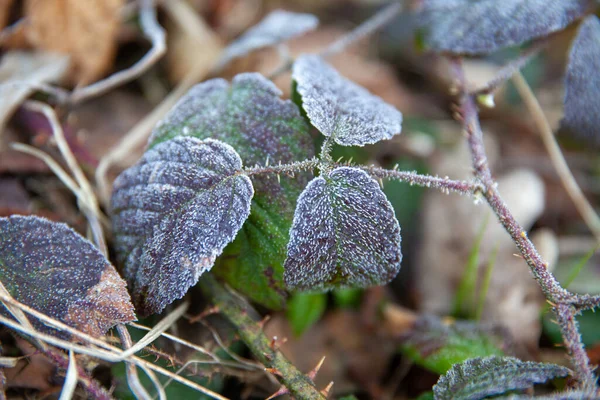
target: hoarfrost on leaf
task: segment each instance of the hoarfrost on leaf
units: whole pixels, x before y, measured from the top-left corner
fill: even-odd
[[[258,49],[276,45],[303,34],[316,28],[319,22],[317,17],[311,14],[297,13],[281,10],[275,10],[270,13],[256,25],[248,30],[239,38],[230,44],[224,51],[223,62],[226,63],[235,58],[243,56],[253,51]]]
[[[177,136],[190,136],[202,139],[212,138],[220,140],[234,147],[246,166],[264,165],[267,159],[271,164],[295,162],[310,158],[314,155],[314,146],[312,138],[308,132],[308,125],[295,104],[288,100],[280,99],[281,92],[273,83],[257,73],[244,73],[235,76],[230,84],[222,79],[212,79],[193,87],[154,130],[149,142],[149,148]],[[252,213],[234,242],[224,250],[223,256],[219,258],[213,272],[238,291],[272,310],[284,307],[286,294],[283,279],[283,264],[297,197],[309,180],[309,173],[298,173],[293,179],[281,175],[281,182],[272,174],[251,177],[255,192],[252,202]]]
[[[421,5],[421,11],[416,16],[418,25],[422,31],[425,48],[435,51],[462,54],[489,54],[505,47],[516,46],[530,40],[546,36],[563,29],[592,10],[594,0],[478,0],[424,0]]]
[[[434,400],[447,400],[459,398],[466,400],[474,400],[515,390],[521,390],[529,388],[537,383],[542,383],[555,378],[569,375],[570,369],[554,364],[531,362],[525,362],[513,357],[504,357],[492,356],[485,358],[474,358],[453,366],[445,375],[441,376],[437,383],[433,388]]]
[[[0,218],[0,280],[12,297],[36,310],[83,332],[97,337],[104,335],[109,328],[119,323],[124,323],[135,320],[134,310],[124,282],[115,269],[94,245],[66,225],[35,216],[13,216],[6,218]],[[61,337],[68,337],[66,333],[57,330],[33,317],[29,317],[36,329]],[[5,306],[0,306],[0,313],[6,316],[10,315]]]
[[[401,133],[402,114],[392,106],[376,96],[342,76],[318,56],[314,55],[302,55],[295,61],[293,68],[293,78],[297,85],[297,89],[302,98],[303,107],[313,125],[325,136],[332,137],[335,142],[344,146],[361,146],[392,138],[396,134]]]
[[[111,203],[118,255],[125,266],[125,274],[136,307],[143,316],[162,311],[166,305],[183,296],[191,286],[195,284],[202,273],[210,269],[227,244],[233,240],[249,215],[253,189],[250,179],[244,175],[236,174],[242,169],[242,160],[231,146],[216,140],[208,139],[203,141],[192,137],[178,137],[159,144],[148,150],[137,164],[125,171],[116,179]]]
[[[578,135],[600,144],[600,75],[597,71],[600,71],[600,22],[596,16],[589,16],[581,25],[577,36],[572,45],[565,79],[564,118],[560,125]]]
[[[394,278],[399,271],[402,257],[400,246],[400,228],[391,205],[381,190],[377,182],[360,169],[348,167],[341,167],[332,171],[329,175],[317,177],[310,182],[299,198],[290,235],[290,241],[288,245],[288,256],[285,262],[285,281],[289,288],[305,290],[326,290],[338,287],[363,287],[386,284]]]

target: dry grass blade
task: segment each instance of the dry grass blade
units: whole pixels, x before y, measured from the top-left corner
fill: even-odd
[[[590,230],[594,235],[597,241],[600,242],[600,219],[591,205],[585,197],[582,191],[571,172],[562,152],[555,138],[549,123],[546,118],[540,105],[532,90],[520,72],[517,72],[512,79],[515,86],[522,98],[532,116],[554,167],[566,191],[576,207],[578,211]]]
[[[68,367],[65,381],[60,395],[59,400],[68,400],[72,399],[77,385],[78,378],[78,374],[76,361],[74,353],[71,349],[69,352],[69,363]]]
[[[140,23],[143,31],[146,36],[152,43],[152,47],[149,52],[140,59],[136,64],[125,70],[118,72],[103,80],[82,88],[76,89],[72,94],[70,99],[72,103],[77,103],[89,98],[100,95],[137,77],[148,69],[166,53],[166,43],[165,32],[156,19],[155,0],[140,0]]]
[[[159,337],[181,317],[185,314],[189,306],[189,302],[184,302],[153,327],[142,339],[125,351],[122,355],[122,357],[126,358],[141,350],[150,344]]]
[[[149,400],[152,398],[141,383],[138,375],[136,365],[126,361],[126,371],[127,379],[129,387],[134,395],[138,400]],[[126,328],[122,325],[118,325],[117,330],[124,348],[127,349],[131,348],[132,342],[128,332]],[[161,387],[159,383],[158,387]]]
[[[35,332],[35,329],[23,311],[18,307],[11,304],[7,302],[2,299],[3,304],[16,319],[20,323],[24,326],[31,330]],[[2,283],[0,281],[0,296],[6,298],[13,299],[11,295]],[[46,347],[44,343],[36,339],[36,343],[40,348],[45,349]]]

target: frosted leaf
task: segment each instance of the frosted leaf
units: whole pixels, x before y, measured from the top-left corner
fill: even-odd
[[[440,0],[425,0],[422,4],[422,11],[417,16],[418,24],[422,30],[424,46],[434,51],[464,54],[488,54],[505,47],[516,46],[530,40],[542,37],[561,30],[590,11],[593,5],[593,0],[454,0],[450,1]]]
[[[118,254],[125,267],[125,274],[136,307],[143,316],[162,311],[166,305],[183,296],[205,271],[210,270],[225,246],[233,240],[249,214],[253,190],[252,184],[247,176],[236,174],[242,167],[241,159],[232,147],[216,140],[201,140],[189,137],[179,137],[159,144],[148,150],[137,164],[123,172],[116,180],[111,201],[114,229]]]
[[[281,92],[273,83],[257,73],[245,73],[235,76],[230,84],[222,79],[213,79],[195,86],[186,94],[155,129],[149,142],[150,148],[177,136],[190,136],[202,139],[211,138],[220,140],[234,147],[246,165],[264,165],[268,159],[271,164],[295,162],[314,156],[314,146],[312,138],[308,132],[308,125],[295,104],[288,100],[281,100]],[[224,250],[223,256],[219,258],[213,272],[237,290],[257,302],[272,309],[283,308],[286,296],[283,278],[283,264],[297,197],[308,182],[309,174],[301,173],[292,178],[281,175],[281,181],[273,174],[251,177],[256,194],[252,201],[252,213],[234,242]]]
[[[565,80],[565,97],[564,101],[565,113],[561,126],[578,135],[600,143],[600,75],[597,71],[600,71],[600,22],[596,16],[590,16],[582,23],[577,36],[572,45]]]
[[[282,10],[274,10],[266,16],[256,25],[248,30],[240,37],[229,45],[224,51],[223,62],[226,63],[235,58],[243,56],[255,50],[276,45],[303,34],[316,28],[319,22],[317,17],[311,14],[296,13]]]
[[[388,139],[401,132],[402,115],[399,111],[376,96],[342,76],[318,56],[314,55],[302,55],[295,61],[293,68],[293,78],[297,85],[297,90],[301,95],[303,107],[313,125],[325,136],[331,136],[336,143],[346,146],[360,146],[375,143],[381,140]]]
[[[386,284],[394,278],[399,271],[402,257],[400,246],[400,228],[391,205],[376,182],[363,171],[355,168],[341,167],[334,170],[327,176],[320,176],[311,181],[299,198],[290,235],[290,241],[288,245],[288,256],[285,262],[285,281],[289,288],[305,290],[326,290],[338,287],[363,287]]]
[[[526,389],[537,383],[542,383],[555,378],[567,376],[571,371],[567,368],[554,364],[531,362],[525,362],[513,357],[504,357],[492,356],[485,358],[476,358],[468,360],[463,363],[454,365],[445,375],[441,376],[437,383],[433,388],[435,400],[457,399],[476,400],[489,396],[501,394],[509,391]]]
[[[105,257],[88,241],[66,225],[35,216],[12,216],[7,218],[0,218],[0,281],[15,299],[49,316],[84,332],[97,337],[105,334],[108,329],[116,324],[129,322],[136,319],[125,283]],[[65,338],[67,334],[49,327],[34,317],[29,317],[33,324],[38,330]],[[9,317],[9,312],[5,307],[0,305],[0,313]]]

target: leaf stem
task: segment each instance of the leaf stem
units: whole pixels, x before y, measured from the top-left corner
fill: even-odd
[[[468,91],[463,69],[460,60],[454,59],[451,64],[456,81],[456,91],[459,95],[459,112],[455,117],[463,124],[471,153],[475,176],[480,181],[484,188],[483,195],[500,222],[509,234],[526,262],[548,301],[554,306],[553,310],[557,318],[568,354],[574,367],[575,376],[581,388],[587,388],[595,386],[596,378],[591,367],[578,331],[575,315],[582,309],[597,307],[600,299],[596,296],[578,295],[569,292],[563,288],[548,269],[548,265],[543,260],[524,230],[516,220],[501,197],[494,180],[488,163],[476,104],[474,98]]]
[[[241,172],[248,176],[272,173],[277,174],[285,174],[292,175],[296,172],[306,171],[311,170],[318,167],[320,163],[317,158],[313,158],[305,160],[286,164],[269,165],[261,166],[247,167]]]
[[[223,286],[211,274],[205,273],[200,281],[200,287],[204,294],[217,306],[219,310],[236,328],[240,337],[259,361],[270,371],[275,371],[275,375],[285,387],[289,390],[291,395],[295,398],[306,400],[315,399],[324,400],[325,396],[320,393],[310,378],[299,371],[274,345],[273,341],[267,338],[262,329],[262,325],[250,316],[255,313],[249,304],[242,302],[240,298]]]

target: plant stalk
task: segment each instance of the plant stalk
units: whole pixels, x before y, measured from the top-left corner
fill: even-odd
[[[200,281],[200,287],[202,291],[218,309],[235,327],[240,337],[257,359],[270,371],[274,371],[274,375],[289,391],[294,398],[306,400],[322,400],[327,399],[315,386],[311,379],[296,368],[276,347],[273,341],[264,334],[260,323],[250,316],[256,314],[248,303],[244,302],[230,290],[226,289],[211,273],[205,273]]]

